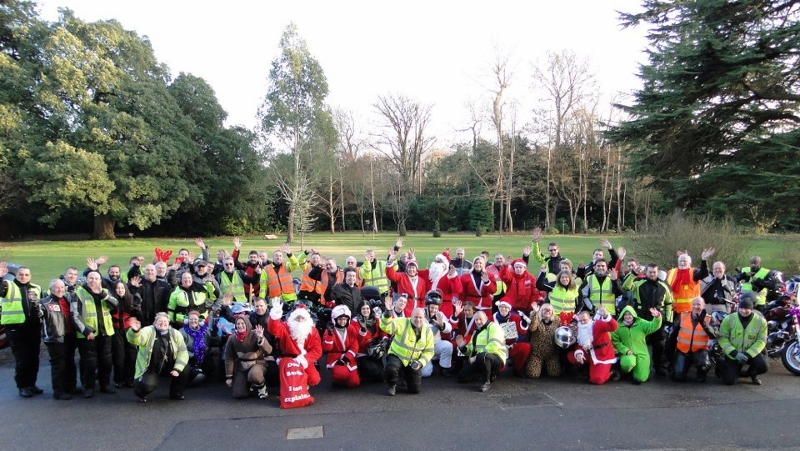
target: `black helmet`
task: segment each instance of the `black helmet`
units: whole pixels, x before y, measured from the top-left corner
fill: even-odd
[[[443,302],[442,294],[437,288],[428,292],[425,297],[425,302],[426,306],[434,304],[438,306],[441,306]]]

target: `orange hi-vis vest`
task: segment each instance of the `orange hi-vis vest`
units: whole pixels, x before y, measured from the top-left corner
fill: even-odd
[[[270,298],[278,297],[282,295],[295,295],[295,290],[292,281],[292,275],[286,267],[286,264],[281,265],[278,273],[276,273],[274,265],[270,264],[266,268],[268,296]]]
[[[684,354],[693,353],[708,348],[709,341],[709,337],[704,329],[702,324],[698,322],[697,324],[693,326],[691,312],[681,314],[680,327],[677,338],[677,349]],[[707,323],[711,321],[708,315],[705,319]]]
[[[310,277],[309,274],[314,267],[309,265],[308,269],[304,271],[301,278],[300,291],[303,291],[311,293],[317,293],[320,297],[324,294],[327,284],[326,276],[324,275],[326,272],[323,268],[322,272],[323,272],[322,280],[315,280]]]
[[[678,313],[691,312],[691,302],[693,298],[700,296],[700,286],[699,281],[693,281],[693,275],[696,268],[693,267],[688,269],[690,276],[688,282],[679,286],[675,286],[675,280],[679,271],[677,267],[669,270],[666,282],[671,289],[673,296],[673,312]]]

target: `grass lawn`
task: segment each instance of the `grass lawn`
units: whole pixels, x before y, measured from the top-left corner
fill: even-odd
[[[173,251],[173,255],[177,255],[178,250],[185,247],[199,257],[199,250],[192,239],[129,239],[122,238],[112,241],[32,241],[0,243],[0,261],[8,261],[26,265],[31,268],[34,282],[44,286],[70,266],[77,266],[81,272],[85,267],[85,258],[106,255],[110,258],[109,263],[117,264],[125,270],[131,256],[142,255],[149,261],[153,256],[155,247]],[[403,238],[405,251],[413,247],[422,266],[427,266],[434,255],[449,246],[454,257],[456,247],[465,247],[467,258],[471,259],[483,250],[519,257],[524,246],[531,244],[530,233],[507,235],[490,234],[479,237],[467,234],[444,234],[439,238],[433,238],[430,233],[411,234]],[[313,248],[327,256],[334,257],[341,266],[347,256],[352,255],[362,261],[365,249],[373,248],[381,259],[398,237],[394,234],[385,233],[362,236],[359,232],[330,234],[318,232],[306,238],[304,244],[305,249]],[[761,237],[754,237],[751,242],[751,253],[761,255],[764,267],[783,270],[788,276],[800,272],[797,266],[800,243],[800,235],[769,235]],[[599,247],[600,235],[584,236],[559,235],[555,236],[544,236],[541,241],[541,249],[545,251],[549,242],[556,241],[561,249],[561,253],[576,264],[581,261],[588,262],[594,249]],[[282,240],[266,240],[261,237],[242,237],[242,261],[250,250],[266,250],[270,253],[278,248]],[[204,239],[205,243],[210,247],[210,258],[214,261],[217,248],[233,249],[232,237]],[[613,246],[625,246],[624,236],[608,236]],[[745,266],[748,262],[726,262],[729,268]],[[290,246],[297,254],[301,249],[299,240]],[[635,255],[635,249],[627,248],[630,255]],[[532,265],[530,272],[539,271]],[[107,271],[107,263],[101,272]]]

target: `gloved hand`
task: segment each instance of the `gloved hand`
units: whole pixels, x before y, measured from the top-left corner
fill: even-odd
[[[334,325],[331,323],[329,323],[326,328],[327,333],[333,335],[334,333]]]
[[[419,361],[413,361],[410,365],[411,369],[416,371],[421,369],[421,365]]]
[[[736,360],[741,364],[745,364],[747,363],[749,359],[747,354],[743,352],[739,352],[736,356]]]
[[[361,335],[362,334],[366,334],[367,330],[367,328],[366,327],[362,325],[360,328]]]
[[[336,365],[346,366],[347,364],[346,360],[343,358],[336,361],[335,364]]]

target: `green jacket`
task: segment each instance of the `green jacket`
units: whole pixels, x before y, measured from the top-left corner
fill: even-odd
[[[662,316],[655,317],[653,320],[648,321],[638,317],[635,310],[632,306],[625,306],[620,313],[618,321],[619,327],[613,332],[610,335],[614,349],[622,355],[626,355],[629,350],[635,355],[639,356],[648,355],[648,350],[646,342],[646,336],[659,330],[662,323]],[[629,327],[624,324],[623,319],[625,312],[631,313],[634,318],[633,324]]]
[[[754,310],[751,314],[752,318],[745,329],[743,326],[738,313],[734,313],[727,316],[721,323],[718,335],[718,342],[727,356],[734,358],[735,352],[745,352],[749,357],[753,358],[763,351],[766,345],[768,325],[766,319],[759,313]]]
[[[126,334],[126,338],[131,344],[138,347],[138,351],[135,370],[135,378],[139,378],[146,372],[149,365],[157,332],[155,326],[142,327],[138,332],[134,332],[132,328],[129,328]],[[168,332],[171,348],[175,362],[173,369],[179,372],[183,371],[189,360],[189,354],[184,339],[179,331],[169,326]]]
[[[501,358],[504,363],[507,358],[507,351],[505,337],[502,327],[498,324],[490,321],[485,324],[483,328],[474,332],[472,338],[466,347],[466,356],[474,356],[483,352],[496,355]]]

